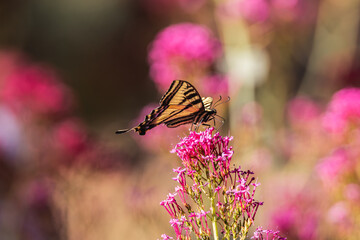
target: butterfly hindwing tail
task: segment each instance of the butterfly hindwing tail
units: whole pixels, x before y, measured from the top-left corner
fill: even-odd
[[[146,125],[141,124],[138,126],[130,129],[126,129],[118,130],[114,133],[119,134],[121,134],[126,133],[132,131],[138,132],[140,136],[141,135],[145,135],[146,131],[150,129],[146,127]]]
[[[126,129],[118,130],[114,133],[118,134],[121,134],[126,133],[132,130],[134,130],[134,128],[130,128],[132,129]]]

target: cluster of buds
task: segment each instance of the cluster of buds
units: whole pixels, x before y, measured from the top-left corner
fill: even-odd
[[[210,239],[211,235],[215,239],[219,239],[220,235],[225,239],[245,239],[252,224],[259,206],[264,203],[254,200],[255,189],[259,186],[251,171],[243,171],[240,167],[231,169],[230,164],[233,153],[232,147],[229,144],[233,137],[223,137],[216,133],[213,135],[214,128],[209,128],[203,132],[197,133],[192,131],[189,136],[182,139],[182,141],[176,145],[172,152],[176,153],[181,158],[183,166],[173,170],[177,175],[174,179],[179,185],[175,188],[175,192],[168,195],[166,200],[162,201],[161,204],[167,211],[171,217],[170,222],[176,234],[177,239],[189,239],[194,236],[198,239]],[[162,239],[173,239],[166,235],[162,235]]]

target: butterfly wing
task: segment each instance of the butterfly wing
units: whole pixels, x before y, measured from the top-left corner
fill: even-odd
[[[198,114],[204,112],[205,110],[202,100],[199,94],[195,88],[191,84],[186,81],[180,80],[174,80],[169,89],[160,100],[160,106],[152,111],[149,115],[146,116],[144,121],[137,128],[140,130],[134,129],[140,133],[148,130],[158,125],[164,123],[167,127],[173,128],[185,124],[194,122],[194,120]]]
[[[160,106],[152,111],[152,112],[145,117],[145,120],[136,127],[131,129],[137,131],[140,135],[144,135],[147,131],[163,123],[168,127],[173,128],[185,124],[189,123],[193,123],[197,117],[202,116],[205,111],[204,103],[196,89],[192,86],[189,82],[181,80],[174,80],[169,89],[163,96],[160,101]],[[121,130],[117,133],[123,133],[130,130]]]
[[[173,81],[169,89],[163,96],[160,101],[160,106],[173,105],[182,105],[186,106],[188,105],[196,107],[200,109],[204,109],[204,104],[203,106],[202,100],[199,93],[197,91],[194,86],[192,86],[189,82],[182,80],[177,80]]]

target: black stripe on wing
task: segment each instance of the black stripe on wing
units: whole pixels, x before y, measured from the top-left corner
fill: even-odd
[[[193,123],[195,118],[196,114],[192,114],[190,115],[184,116],[169,120],[164,122],[165,125],[170,128],[174,128],[184,124]]]
[[[184,81],[180,80],[174,80],[170,86],[168,90],[162,97],[160,100],[160,105],[168,105],[170,101],[173,97],[179,90],[184,83]]]
[[[205,109],[201,98],[199,93],[197,91],[189,82],[181,80],[174,80],[169,89],[161,99],[160,102],[160,106],[175,105],[187,105],[198,108],[203,110]]]

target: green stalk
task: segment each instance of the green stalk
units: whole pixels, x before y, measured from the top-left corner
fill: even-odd
[[[215,197],[213,196],[211,196],[211,212],[212,218],[211,218],[213,230],[214,238],[214,240],[219,240],[218,232],[217,221],[216,213],[215,208],[216,207],[215,204]]]

